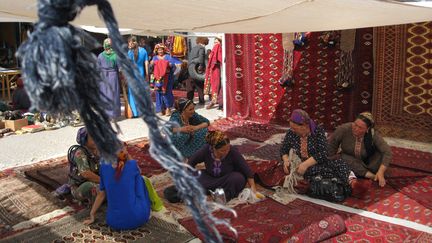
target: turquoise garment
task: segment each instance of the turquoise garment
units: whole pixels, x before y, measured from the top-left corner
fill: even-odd
[[[138,228],[149,221],[151,205],[148,192],[140,173],[136,160],[130,160],[125,163],[120,179],[117,181],[115,178],[115,170],[110,163],[102,162],[100,169],[100,190],[106,192],[107,202],[108,206],[106,216],[106,223],[115,230],[126,230]]]
[[[148,61],[148,56],[147,52],[144,48],[138,47],[138,54],[137,59],[136,61],[134,57],[134,53],[133,49],[128,51],[128,56],[130,60],[136,64],[140,73],[142,77],[142,82],[144,82],[145,74],[145,62]],[[131,88],[128,88],[128,97],[129,105],[132,111],[133,115],[133,117],[137,117],[141,115],[139,112],[135,102],[134,96],[133,96]]]
[[[203,128],[196,131],[192,137],[187,133],[174,133],[170,136],[175,147],[181,152],[184,157],[188,158],[201,148],[202,146],[206,144],[205,137],[207,133],[208,129],[207,128]],[[198,125],[204,122],[209,123],[208,119],[196,113],[195,112],[191,118],[190,117],[189,124],[192,125]],[[180,126],[184,126],[179,112],[175,111],[170,117],[170,121],[177,122]]]

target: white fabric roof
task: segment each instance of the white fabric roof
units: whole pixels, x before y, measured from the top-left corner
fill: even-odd
[[[143,33],[169,33],[173,31],[235,33],[281,33],[305,31],[320,31],[390,25],[428,21],[432,21],[432,8],[401,4],[387,1],[371,0],[188,0],[184,1],[174,0],[110,0],[121,28],[133,29]],[[18,22],[37,21],[37,13],[36,0],[0,0],[0,21],[7,21],[13,19]],[[96,7],[85,8],[74,23],[81,25],[89,25],[97,27],[105,27],[96,12]]]

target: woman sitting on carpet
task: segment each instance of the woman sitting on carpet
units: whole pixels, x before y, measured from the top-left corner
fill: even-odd
[[[210,123],[208,119],[200,115],[195,112],[195,104],[190,100],[184,98],[180,98],[180,99],[176,101],[175,106],[176,111],[173,112],[170,118],[170,121],[178,123],[180,127],[173,128],[171,138],[174,145],[181,153],[185,158],[189,157],[193,154],[205,144],[205,137],[207,133],[207,128]]]
[[[234,147],[230,145],[230,140],[223,131],[209,131],[206,137],[207,144],[205,145],[188,159],[188,164],[193,167],[202,162],[205,164],[205,169],[201,170],[201,174],[198,180],[206,191],[213,190],[217,188],[223,188],[225,193],[226,201],[228,201],[237,196],[244,188],[247,181],[252,191],[257,197],[262,197],[262,194],[257,193],[254,178],[254,174],[239,151]]]
[[[346,161],[356,176],[363,177],[377,181],[381,187],[384,187],[386,182],[385,179],[384,174],[392,158],[392,154],[390,146],[385,142],[381,135],[374,131],[374,121],[371,112],[364,112],[359,114],[354,122],[347,123],[339,126],[331,136],[329,142],[329,156],[336,155],[340,149],[341,158]]]
[[[325,179],[336,178],[342,182],[346,195],[351,194],[351,188],[349,182],[350,170],[347,164],[342,160],[330,160],[327,156],[327,142],[324,129],[316,125],[315,123],[304,110],[297,109],[292,112],[290,119],[290,127],[285,136],[281,149],[281,155],[283,162],[283,169],[286,174],[290,173],[291,162],[289,158],[289,152],[292,148],[296,155],[301,159],[301,163],[297,167],[296,172],[307,180],[308,184],[312,182],[316,176],[320,176]]]
[[[130,158],[125,147],[118,154],[117,164],[113,165],[109,163],[102,161],[100,171],[101,178],[100,183],[100,190],[92,207],[90,214],[90,219],[83,221],[86,225],[94,223],[96,214],[106,197],[108,204],[106,218],[106,223],[112,228],[116,230],[127,230],[134,229],[148,222],[150,215],[150,209],[157,211],[161,210],[163,206],[162,202],[157,195],[148,179],[141,176],[137,161]]]
[[[90,135],[87,132],[86,128],[83,127],[78,130],[76,140],[79,145],[74,145],[69,148],[68,155],[68,159],[70,164],[69,183],[68,183],[71,189],[71,193],[74,198],[82,202],[87,202],[91,204],[94,200],[96,196],[98,185],[100,181],[99,172],[99,160],[98,151],[94,142]]]

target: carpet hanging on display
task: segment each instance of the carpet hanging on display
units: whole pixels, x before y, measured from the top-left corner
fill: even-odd
[[[341,52],[338,45],[330,46],[322,41],[323,32],[312,32],[308,35],[308,39],[303,46],[297,46],[293,52],[292,70],[294,83],[284,88],[278,82],[284,69],[284,51],[282,34],[226,34],[227,62],[227,116],[239,116],[245,119],[249,119],[265,123],[271,122],[283,125],[287,125],[291,111],[298,108],[306,110],[318,123],[322,123],[328,131],[343,123],[349,121],[360,112],[371,109],[372,77],[372,29],[363,29],[356,36],[356,46],[353,52],[354,58],[362,57],[362,63],[370,63],[361,65],[355,62],[353,75],[357,80],[359,69],[368,69],[364,72],[361,84],[354,83],[349,89],[338,89],[337,80]],[[364,56],[366,52],[370,57]]]
[[[373,98],[374,102],[373,107],[373,112],[378,130],[385,136],[395,137],[424,142],[432,142],[432,68],[430,63],[432,47],[431,43],[432,35],[432,22],[419,23],[403,25],[380,27],[374,28],[374,32],[376,59],[376,66]]]

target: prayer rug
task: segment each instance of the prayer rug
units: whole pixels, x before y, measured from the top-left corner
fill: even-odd
[[[371,188],[365,198],[361,199],[350,197],[345,200],[342,204],[351,207],[361,209],[386,216],[409,220],[415,222],[432,227],[432,222],[430,217],[432,210],[426,207],[404,194],[398,191],[388,184],[384,187],[379,187],[377,183],[373,183]]]
[[[323,242],[333,242],[337,243],[344,242],[429,242],[428,239],[431,239],[431,234],[426,233],[402,226],[397,225],[378,220],[347,212],[334,209],[319,205],[299,199],[297,199],[289,204],[292,207],[301,209],[308,214],[317,212],[320,213],[330,213],[339,215],[343,218],[347,229],[345,233],[340,234]]]
[[[388,184],[405,195],[406,195],[417,202],[421,204],[425,207],[432,210],[432,174],[431,176],[421,177],[417,177],[395,178],[390,178],[386,180]]]
[[[269,198],[254,204],[242,204],[233,208],[237,213],[238,217],[230,219],[231,225],[238,231],[238,238],[234,239],[234,234],[221,226],[217,227],[224,239],[224,242],[281,242],[285,241],[292,242],[315,242],[327,239],[343,233],[346,229],[342,218],[336,214],[317,210],[305,207],[298,207],[294,204],[283,205]],[[180,220],[180,224],[202,240],[204,240],[202,236],[198,231],[195,223],[192,218]],[[232,218],[231,213],[224,211],[218,211],[213,214],[219,218]]]
[[[41,186],[18,175],[16,176],[11,176],[6,178],[0,179],[0,236],[10,233],[11,227],[21,222],[49,213],[57,209],[61,209],[66,205]]]
[[[215,120],[209,129],[216,129],[221,130],[227,133],[230,138],[245,138],[249,139],[253,141],[263,142],[267,140],[272,136],[279,133],[282,133],[286,130],[277,128],[273,125],[269,124],[264,124],[248,120],[245,120],[237,116]]]
[[[399,166],[432,173],[432,153],[424,152],[416,150],[397,147],[391,147],[393,154],[393,159],[391,164]]]
[[[105,225],[104,212],[97,214],[97,222],[89,226],[84,225],[83,221],[87,218],[89,214],[88,210],[84,210],[74,215],[65,217],[57,221],[14,236],[3,240],[4,243],[21,242],[106,242],[165,242],[169,243],[174,242],[188,242],[194,238],[190,233],[180,230],[179,226],[164,221],[155,217],[151,217],[148,223],[134,230],[120,231],[116,231]]]
[[[373,112],[375,119],[377,129],[385,136],[401,138],[417,141],[432,143],[432,95],[430,91],[432,89],[430,60],[432,32],[432,22],[424,22],[412,24],[380,27],[374,28],[375,49],[376,57],[374,88],[373,99]]]

